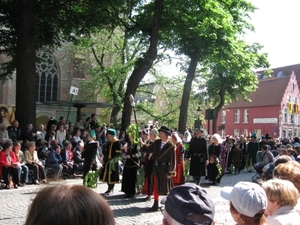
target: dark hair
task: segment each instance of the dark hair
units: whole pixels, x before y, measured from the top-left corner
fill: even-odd
[[[8,113],[8,109],[6,107],[2,106],[0,107],[0,111],[5,111],[3,112]]]
[[[87,117],[86,120],[87,121],[91,118],[89,117]]]
[[[51,186],[44,188],[38,192],[29,209],[25,225],[102,225],[114,225],[115,223],[114,216],[107,202],[98,194],[92,190],[84,186],[74,185],[75,186],[59,185]]]
[[[264,150],[268,150],[268,146],[266,145],[262,145],[262,149]]]
[[[13,144],[11,140],[9,139],[8,139],[3,143],[2,148],[3,146],[3,150],[5,150],[12,146],[13,146]]]
[[[286,155],[281,155],[283,156],[280,156],[276,159],[274,163],[275,167],[282,163],[286,163],[290,161],[292,161],[291,157],[290,157]]]

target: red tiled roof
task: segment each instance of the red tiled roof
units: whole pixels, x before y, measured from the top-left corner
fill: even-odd
[[[263,79],[259,81],[258,87],[255,92],[254,92],[248,96],[252,101],[253,102],[248,102],[241,99],[236,100],[238,101],[233,102],[227,106],[224,107],[227,108],[241,108],[248,107],[263,106],[267,106],[280,105],[281,102],[285,91],[289,82],[290,78],[291,77],[286,77],[282,78],[273,78]]]

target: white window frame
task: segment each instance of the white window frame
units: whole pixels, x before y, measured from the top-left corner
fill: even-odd
[[[288,123],[288,108],[284,108],[283,113],[283,121],[284,123]]]
[[[240,111],[241,110],[238,109],[234,110],[234,123],[240,123]]]
[[[249,123],[249,109],[244,109],[243,114],[243,123]]]
[[[234,129],[234,136],[237,137],[241,134],[239,134],[239,129]]]
[[[225,124],[226,122],[226,110],[222,110],[221,115],[221,124]]]

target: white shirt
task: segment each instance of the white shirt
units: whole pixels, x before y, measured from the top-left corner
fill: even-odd
[[[271,216],[266,217],[267,225],[299,225],[300,221],[300,216],[298,212],[291,206],[284,206],[280,208]]]

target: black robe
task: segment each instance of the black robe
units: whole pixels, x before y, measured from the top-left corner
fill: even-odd
[[[106,144],[106,148],[103,150],[104,160],[104,165],[101,171],[100,176],[100,181],[105,182],[109,183],[107,184],[112,184],[119,183],[119,167],[118,162],[115,162],[115,170],[110,170],[110,161],[114,158],[121,155],[121,145],[119,141],[117,140],[116,140],[112,142],[110,141]]]
[[[84,146],[84,156],[83,173],[83,179],[84,179],[87,173],[91,170],[90,167],[92,163],[93,163],[96,158],[97,151],[98,147],[98,142],[90,142]],[[95,168],[97,167],[93,166],[95,170]]]
[[[207,175],[209,180],[212,181],[217,181],[216,177],[218,176],[218,172],[217,163],[209,163],[207,166]],[[215,155],[218,159],[219,158],[221,151],[221,144],[215,145],[214,143],[209,146],[209,151],[208,149],[209,156]]]
[[[127,158],[124,167],[123,174],[121,191],[125,193],[127,195],[135,195],[136,190],[135,187],[136,182],[137,178],[137,170],[139,167],[140,166],[139,161],[139,157],[137,147],[137,145],[135,144],[129,146],[127,152],[125,153],[131,157],[129,158]]]
[[[190,140],[189,154],[191,158],[189,175],[194,176],[205,176],[205,161],[208,160],[207,151],[207,144],[206,140],[202,135],[200,138],[194,137]]]

